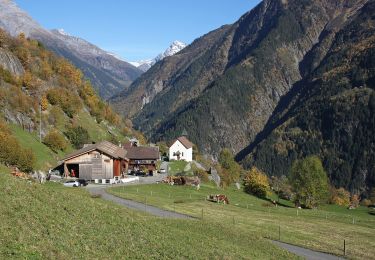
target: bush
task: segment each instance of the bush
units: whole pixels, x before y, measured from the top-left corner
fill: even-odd
[[[287,200],[291,200],[291,199],[293,195],[292,189],[286,176],[284,175],[283,174],[280,178],[276,176],[272,176],[270,180],[270,185],[272,189],[278,196],[278,198],[284,199]]]
[[[89,135],[87,130],[84,128],[80,126],[76,127],[73,127],[69,128],[67,132],[65,132],[65,134],[75,148],[80,149],[78,148],[82,148],[83,144],[89,143],[90,141]]]
[[[4,164],[18,167],[22,171],[29,172],[33,170],[33,168],[35,161],[35,157],[31,149],[24,149],[18,142],[16,138],[12,136],[10,131],[4,123],[0,122],[0,142],[2,146],[0,150],[0,162],[4,163]]]
[[[332,187],[330,193],[331,193],[330,202],[332,204],[338,205],[341,206],[349,206],[350,202],[350,193],[343,188],[335,189],[337,188]]]
[[[67,148],[67,144],[65,139],[63,135],[62,135],[58,132],[54,130],[50,132],[44,137],[43,143],[47,145],[49,147],[55,152],[58,152],[59,150],[63,151]]]
[[[372,205],[372,201],[368,199],[363,199],[360,203],[361,205],[367,207],[371,205]]]
[[[198,168],[195,170],[194,171],[194,175],[199,177],[199,179],[203,182],[207,182],[209,181],[209,177],[207,172],[205,170]]]
[[[245,192],[249,193],[261,198],[266,198],[270,190],[270,188],[267,176],[258,169],[256,167],[252,167],[248,173],[246,175],[244,179]]]

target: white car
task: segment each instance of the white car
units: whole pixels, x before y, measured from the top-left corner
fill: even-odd
[[[71,180],[66,182],[63,184],[65,187],[79,187],[80,185],[81,184],[77,181],[75,180]]]
[[[160,173],[166,173],[166,169],[160,169]]]

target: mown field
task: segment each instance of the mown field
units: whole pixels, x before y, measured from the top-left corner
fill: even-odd
[[[212,222],[209,218],[205,220],[175,220],[158,218],[127,209],[105,201],[99,198],[92,198],[85,189],[64,188],[61,184],[49,183],[43,185],[18,179],[10,175],[7,169],[0,166],[0,259],[135,259],[268,259],[292,259],[296,257],[270,243],[259,233],[244,229],[239,225],[229,225],[225,223]]]
[[[284,206],[274,207],[267,201],[256,198],[234,188],[223,190],[211,185],[202,185],[199,191],[192,187],[184,186],[171,186],[164,184],[151,184],[153,185],[133,186],[113,188],[108,191],[117,196],[142,202],[170,210],[194,216],[212,225],[220,225],[229,229],[234,229],[244,233],[250,233],[254,236],[273,239],[328,253],[343,255],[344,238],[346,242],[346,256],[353,259],[375,259],[375,216],[368,214],[368,209],[363,207],[353,210],[349,210],[343,207],[328,205],[317,210],[297,209],[288,201],[280,201]],[[226,194],[229,198],[231,204],[225,205],[211,202],[204,200],[208,194]]]

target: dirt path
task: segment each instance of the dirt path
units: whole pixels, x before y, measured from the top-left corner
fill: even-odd
[[[296,255],[303,257],[308,260],[336,260],[338,259],[343,260],[344,258],[337,256],[329,254],[319,252],[304,248],[277,241],[272,241],[272,243],[280,247],[285,249],[290,252]]]

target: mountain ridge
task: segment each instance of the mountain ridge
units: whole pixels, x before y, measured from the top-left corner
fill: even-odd
[[[0,27],[6,30],[13,36],[23,33],[28,37],[33,38],[41,42],[47,47],[59,55],[67,58],[82,70],[87,78],[91,80],[92,83],[100,95],[104,98],[108,98],[115,93],[127,88],[142,72],[130,64],[114,57],[114,56],[94,45],[78,37],[60,33],[56,30],[49,31],[45,29],[30,17],[27,13],[22,10],[12,1],[4,0],[0,0]]]

